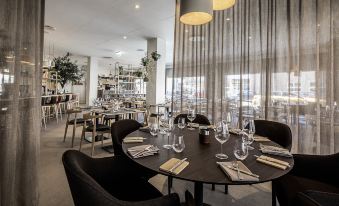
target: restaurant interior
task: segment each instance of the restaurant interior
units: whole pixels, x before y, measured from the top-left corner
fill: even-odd
[[[77,0],[0,0],[0,206],[161,206],[185,206],[220,205],[249,206],[255,205],[306,206],[339,206],[339,61],[339,0]]]

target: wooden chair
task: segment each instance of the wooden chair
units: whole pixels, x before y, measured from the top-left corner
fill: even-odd
[[[85,113],[87,114],[83,114],[83,119],[84,121],[82,133],[80,142],[80,146],[79,151],[81,151],[82,146],[82,142],[85,137],[86,132],[88,132],[92,133],[92,143],[91,156],[95,155],[94,154],[94,150],[95,142],[97,135],[100,135],[102,144],[103,146],[103,142],[104,138],[103,134],[110,134],[110,126],[103,124],[98,123],[98,120],[102,118],[102,115],[97,115],[90,113]],[[91,120],[93,122],[90,124],[87,122]]]
[[[83,126],[85,121],[84,120],[83,118],[77,118],[77,116],[80,112],[81,114],[81,110],[71,109],[66,111],[67,117],[64,136],[63,142],[65,142],[66,137],[68,128],[69,125],[73,125],[72,140],[71,146],[73,149],[74,143],[75,131],[77,127]],[[74,118],[75,119],[70,119],[73,114]],[[88,121],[88,125],[90,122],[91,121]]]

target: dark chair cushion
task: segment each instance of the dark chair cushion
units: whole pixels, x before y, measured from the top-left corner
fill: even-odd
[[[297,200],[296,204],[299,206],[339,206],[339,194],[325,192],[309,190],[307,191],[301,192],[297,194]]]
[[[205,125],[210,125],[210,122],[206,116],[200,114],[196,114],[196,118],[193,120],[193,124],[194,123]],[[177,124],[180,117],[186,118],[185,119],[185,123],[189,122],[191,121],[187,118],[187,114],[179,114],[174,120],[174,124]]]
[[[301,192],[308,190],[316,190],[324,192],[339,193],[339,188],[322,182],[301,177],[292,175],[286,175],[281,178],[273,182],[274,186],[276,189],[278,199],[281,206],[289,206],[294,205],[298,193]]]
[[[288,125],[278,122],[271,121],[265,120],[254,120],[255,124],[256,135],[257,134],[266,137],[282,146],[283,147],[289,150],[291,150],[292,144],[292,133]]]
[[[77,124],[84,124],[85,120],[84,122],[84,119],[81,118],[77,118]],[[69,121],[69,124],[74,124],[75,120],[76,119],[73,119]],[[91,120],[87,120],[86,122],[87,124],[91,124],[93,122]]]
[[[110,131],[111,128],[109,128],[111,127],[103,124],[97,124],[96,127],[96,131],[100,131],[102,132],[106,131]],[[90,127],[89,125],[86,129],[86,131],[88,131],[92,132],[94,127],[92,124]]]

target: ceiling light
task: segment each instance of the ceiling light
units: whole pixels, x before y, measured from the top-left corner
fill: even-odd
[[[213,0],[213,10],[223,10],[233,7],[236,2],[236,0]]]
[[[122,52],[120,51],[116,51],[115,53],[119,58],[122,54]]]
[[[226,21],[230,21],[230,18],[226,18]]]
[[[127,36],[123,36],[123,39],[127,39]]]
[[[139,4],[135,4],[135,9],[139,9],[140,7],[140,5]]]
[[[208,0],[181,0],[180,11],[180,21],[185,24],[190,25],[200,25],[205,24],[212,20],[213,16],[213,5],[212,1]]]

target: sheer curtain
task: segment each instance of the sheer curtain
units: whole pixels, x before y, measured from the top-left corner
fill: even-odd
[[[173,108],[175,112],[186,112],[188,103],[192,103],[199,113],[207,115],[211,121],[221,120],[228,111],[237,122],[244,117],[273,120],[288,124],[291,128],[293,135],[293,152],[299,153],[322,154],[334,153],[339,151],[339,111],[337,105],[339,98],[339,29],[339,1],[335,0],[238,0],[233,8],[223,11],[215,11],[213,20],[208,24],[201,26],[189,26],[181,24],[179,20],[179,9],[180,5],[178,0],[177,5],[175,33],[172,93]]]

